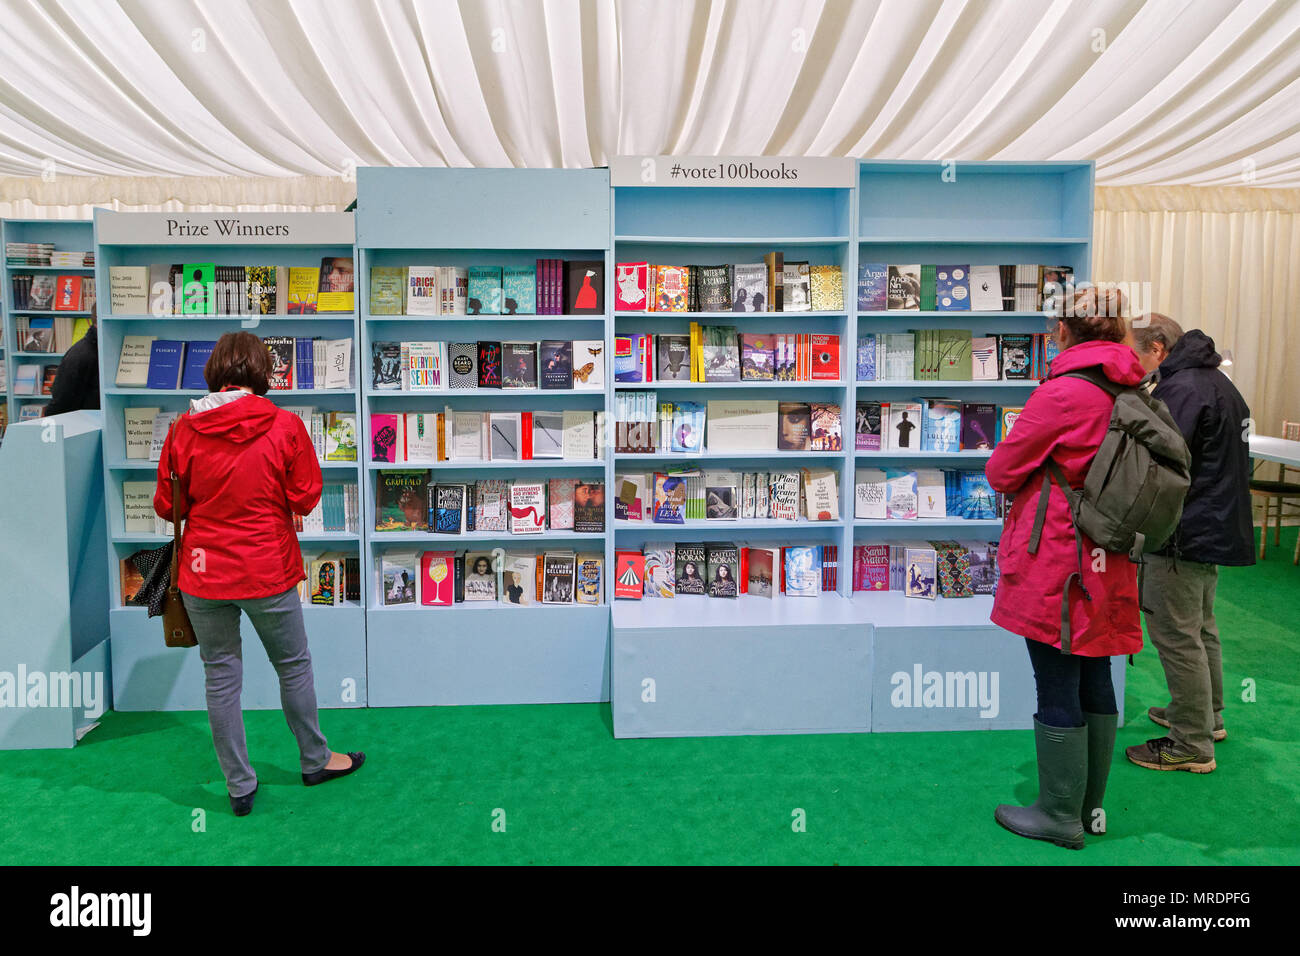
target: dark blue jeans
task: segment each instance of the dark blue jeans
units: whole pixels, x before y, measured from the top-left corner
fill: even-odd
[[[1083,713],[1114,714],[1118,713],[1111,675],[1111,659],[1107,657],[1093,658],[1061,653],[1058,648],[1032,639],[1026,639],[1036,683],[1038,710],[1035,718],[1044,725],[1063,728],[1084,726]]]

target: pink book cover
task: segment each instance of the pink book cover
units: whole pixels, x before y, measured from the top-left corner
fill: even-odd
[[[888,545],[859,545],[854,547],[854,591],[888,591]]]
[[[400,415],[394,414],[372,414],[370,421],[371,425],[372,461],[379,462],[394,463],[398,462],[397,451]]]
[[[649,265],[646,261],[637,263],[620,263],[616,265],[615,282],[615,307],[617,311],[647,311],[649,306]]]

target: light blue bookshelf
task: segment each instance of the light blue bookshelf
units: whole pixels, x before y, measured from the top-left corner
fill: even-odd
[[[375,532],[374,506],[379,471],[427,466],[367,463],[362,497],[367,511],[364,561],[370,595],[366,609],[371,706],[589,702],[608,700],[609,603],[612,597],[612,462],[606,453],[593,461],[441,462],[430,466],[437,480],[471,483],[478,478],[591,477],[605,480],[607,505],[606,532],[597,534],[554,531],[528,536],[481,532],[450,536],[413,532]],[[543,339],[603,339],[606,382],[612,379],[610,193],[606,170],[358,169],[358,279],[363,367],[368,370],[373,343],[383,341],[539,341]],[[607,314],[594,316],[555,315],[411,316],[370,315],[369,274],[372,267],[455,265],[533,266],[538,258],[603,260]],[[449,607],[383,606],[379,586],[380,564],[385,551],[498,550],[526,552],[562,549],[604,555],[604,599],[600,605],[513,605],[497,602],[466,602]],[[370,414],[444,410],[521,411],[606,408],[610,391],[481,390],[395,391],[373,389],[368,375],[363,379],[363,450],[370,452]]]
[[[114,384],[124,336],[141,335],[189,341],[212,341],[229,331],[247,330],[261,337],[277,335],[353,340],[353,385],[346,389],[271,390],[266,397],[280,405],[313,405],[320,411],[356,412],[360,429],[358,324],[356,312],[257,316],[118,315],[111,312],[109,274],[113,266],[148,266],[155,263],[213,262],[223,265],[319,266],[323,257],[355,257],[353,216],[349,213],[223,214],[195,213],[179,214],[123,213],[97,209],[94,222],[99,316],[100,376],[103,417],[104,485],[109,542],[110,624],[116,708],[122,710],[188,710],[205,708],[203,671],[197,650],[165,649],[158,620],[148,618],[146,609],[121,605],[120,561],[137,550],[163,545],[165,536],[124,530],[123,482],[154,480],[158,463],[126,459],[124,412],[130,407],[153,407],[180,412],[207,390],[130,388]],[[364,602],[367,579],[362,575],[360,600],[337,607],[303,607],[315,670],[317,697],[322,708],[366,706],[366,679]],[[278,681],[253,630],[243,622],[245,657],[244,707],[251,709],[279,708]],[[336,551],[361,556],[362,534],[358,532],[303,533],[298,536],[304,552]],[[221,238],[218,220],[283,227],[284,234],[275,238]],[[360,451],[356,462],[321,462],[324,482],[363,485]],[[208,225],[208,237],[175,238],[177,220],[192,226]]]
[[[857,401],[944,398],[1022,406],[1037,382],[855,381],[856,344],[859,333],[967,327],[977,334],[1044,332],[1041,312],[858,312],[858,263],[1037,263],[1073,266],[1077,280],[1090,279],[1093,172],[1091,163],[957,163],[954,179],[939,162],[853,161],[853,180],[849,189],[615,187],[615,261],[698,263],[748,261],[775,248],[817,262],[840,263],[845,275],[845,313],[836,316],[802,313],[716,316],[743,321],[742,331],[833,332],[841,336],[844,382],[723,386],[740,392],[813,400],[832,395],[842,403],[845,452],[824,457],[841,475],[841,521],[780,527],[754,523],[693,522],[679,528],[618,522],[616,544],[635,548],[649,540],[746,540],[840,545],[839,592],[815,600],[746,598],[621,601],[614,605],[612,714],[619,737],[856,731],[982,729],[1029,726],[1034,707],[1032,676],[1022,642],[990,623],[991,597],[926,601],[852,591],[852,551],[854,544],[910,540],[993,540],[1000,536],[1001,520],[936,519],[908,521],[854,519],[852,492],[856,467],[983,467],[989,452],[915,453],[857,452],[852,436]],[[905,685],[919,665],[922,680],[958,673],[979,676],[997,674],[997,707],[931,706],[902,699]],[[667,315],[617,314],[617,331],[685,331]],[[690,459],[745,468],[808,464],[787,456],[706,456]],[[714,398],[719,386],[657,383],[641,387]],[[654,467],[685,456],[619,456],[616,467],[635,457]],[[714,238],[724,223],[728,238]]]
[[[49,395],[17,395],[14,391],[17,366],[25,364],[57,365],[62,359],[64,352],[36,353],[23,352],[17,338],[17,320],[18,316],[86,318],[92,313],[85,311],[19,310],[14,296],[13,281],[15,276],[48,274],[94,277],[94,267],[65,267],[10,265],[5,256],[3,289],[0,293],[0,307],[3,329],[0,339],[0,362],[4,362],[6,374],[4,387],[0,389],[0,401],[5,405],[9,424],[17,422],[23,407],[41,407],[51,399]],[[7,219],[0,222],[0,253],[10,242],[53,243],[56,251],[89,251],[93,249],[93,229],[90,220],[26,219]]]

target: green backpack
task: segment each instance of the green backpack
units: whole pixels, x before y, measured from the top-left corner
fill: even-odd
[[[1090,382],[1115,398],[1108,430],[1088,470],[1082,489],[1071,489],[1058,463],[1049,457],[1045,465],[1044,481],[1027,551],[1037,554],[1053,481],[1067,496],[1080,568],[1066,579],[1061,606],[1061,653],[1070,653],[1069,593],[1071,583],[1077,580],[1086,600],[1092,599],[1083,583],[1083,533],[1108,552],[1123,553],[1140,566],[1143,554],[1160,550],[1178,527],[1190,481],[1190,450],[1164,402],[1154,398],[1146,386],[1155,379],[1152,372],[1135,386],[1121,386],[1107,379],[1099,366],[1063,374]],[[1141,593],[1141,570],[1139,566],[1139,602]]]

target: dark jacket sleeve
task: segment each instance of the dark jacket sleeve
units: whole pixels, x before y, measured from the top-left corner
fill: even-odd
[[[97,340],[89,341],[88,335],[75,343],[65,355],[58,368],[52,390],[52,397],[42,413],[44,417],[82,409],[99,409],[98,367]]]

